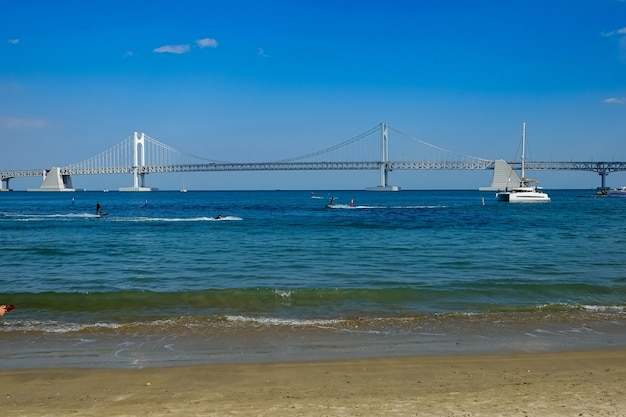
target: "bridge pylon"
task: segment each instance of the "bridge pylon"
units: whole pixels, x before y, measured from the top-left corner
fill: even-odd
[[[381,152],[380,165],[380,180],[381,182],[379,186],[371,187],[366,187],[366,191],[399,191],[401,187],[395,186],[388,186],[388,174],[391,170],[389,162],[388,143],[388,127],[386,123],[381,123],[381,133],[380,148]]]
[[[134,132],[133,137],[133,164],[132,169],[134,180],[132,187],[120,187],[119,192],[137,192],[154,191],[158,188],[145,187],[145,172],[139,169],[145,167],[145,134],[143,133]]]

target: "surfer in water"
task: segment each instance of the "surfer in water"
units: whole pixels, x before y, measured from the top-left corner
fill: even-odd
[[[219,214],[214,218],[217,219],[222,219],[222,215],[220,214]]]
[[[101,215],[102,213],[102,207],[99,201],[98,201],[96,205],[96,215]]]

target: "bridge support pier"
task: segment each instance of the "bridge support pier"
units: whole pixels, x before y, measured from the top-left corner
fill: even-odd
[[[0,189],[0,191],[12,191],[9,186],[9,182],[10,178],[3,178],[2,181],[2,186]]]
[[[27,191],[32,192],[72,192],[76,190],[72,186],[71,176],[66,174],[61,174],[61,169],[57,167],[54,167],[47,171],[43,171],[43,182],[40,188],[34,189],[27,189]]]
[[[140,136],[137,132],[134,132],[133,139],[133,176],[134,178],[133,187],[123,187],[119,188],[119,192],[145,192],[158,190],[155,188],[145,187],[145,174],[138,169],[145,166],[145,134],[142,132]],[[141,184],[139,184],[139,178],[141,178]]]
[[[369,191],[399,191],[401,187],[395,186],[388,186],[388,173],[390,170],[388,162],[388,128],[386,123],[381,123],[381,154],[380,177],[381,185],[374,187],[367,187],[366,190]]]
[[[485,187],[479,187],[479,191],[499,191],[508,190],[519,185],[521,183],[521,179],[509,164],[504,160],[495,160],[491,186]]]
[[[606,182],[606,177],[608,174],[608,172],[604,171],[599,171],[598,173],[601,177],[601,185],[600,189],[604,190],[605,189],[607,188],[605,184]]]

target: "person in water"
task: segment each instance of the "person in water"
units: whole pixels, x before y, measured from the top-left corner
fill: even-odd
[[[219,214],[214,218],[217,219],[221,219],[222,218],[221,214]]]
[[[334,197],[331,197],[329,205],[333,205],[334,203]]]
[[[0,305],[0,317],[4,315],[7,312],[13,311],[14,310],[14,306],[9,304],[10,305]]]
[[[102,214],[102,208],[100,202],[98,201],[96,205],[96,215],[98,215]]]

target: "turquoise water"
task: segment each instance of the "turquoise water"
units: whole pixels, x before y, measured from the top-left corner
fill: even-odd
[[[13,303],[17,309],[0,319],[2,368],[41,366],[97,366],[112,367],[155,366],[197,363],[359,357],[412,354],[504,352],[626,347],[626,199],[596,198],[592,190],[550,190],[551,202],[536,204],[495,203],[493,194],[474,191],[403,191],[396,193],[340,191],[299,191],[102,193],[98,192],[54,193],[0,192],[0,303]],[[94,215],[97,200],[108,214],[104,219]],[[335,208],[325,208],[331,196],[335,198]]]

